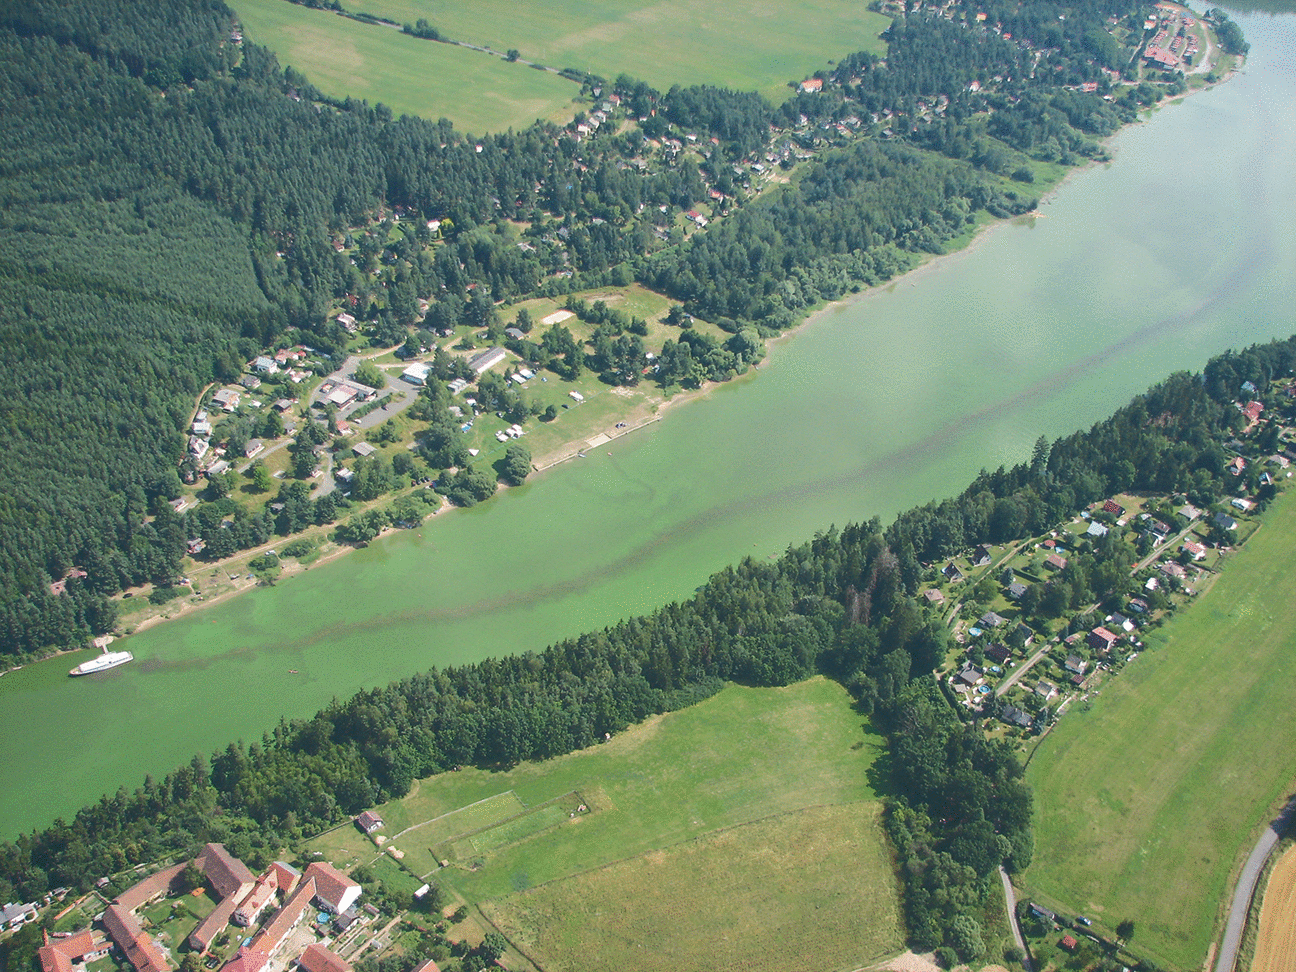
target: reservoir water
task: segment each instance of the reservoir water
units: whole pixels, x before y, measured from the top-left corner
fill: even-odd
[[[980,468],[1019,461],[1039,435],[1055,436],[1096,422],[1171,370],[1200,368],[1214,352],[1296,332],[1296,16],[1238,15],[1253,49],[1245,71],[1228,83],[1162,109],[1112,142],[1113,163],[1079,172],[1041,208],[1046,217],[997,226],[972,246],[888,287],[819,315],[792,339],[775,347],[762,369],[667,415],[664,420],[472,510],[455,512],[282,583],[147,631],[124,642],[137,662],[87,680],[66,677],[74,659],[60,658],[0,677],[0,717],[6,753],[0,763],[0,836],[44,825],[97,797],[242,738],[256,739],[282,717],[308,716],[331,699],[428,668],[527,650],[690,594],[712,571],[746,556],[769,557],[831,525],[881,516],[960,490]]]

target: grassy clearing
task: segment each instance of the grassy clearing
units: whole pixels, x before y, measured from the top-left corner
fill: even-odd
[[[464,818],[439,828],[465,827],[452,843],[463,848],[463,858],[434,877],[470,902],[497,897],[776,814],[822,805],[855,804],[876,799],[866,775],[882,744],[838,684],[819,678],[782,689],[751,689],[732,685],[713,698],[685,710],[648,720],[601,745],[539,764],[525,764],[504,773],[467,768],[421,781],[408,797],[379,808],[390,835],[421,821],[444,821],[474,805],[503,811],[510,799],[532,810],[548,805],[561,807],[563,815],[512,824],[499,819],[500,830],[474,847],[472,838],[486,824]],[[352,827],[318,837],[307,848],[342,865],[360,856],[366,842]],[[416,862],[433,851],[419,828],[388,842],[406,853],[404,864],[422,875]],[[569,816],[568,797],[586,804],[590,812]]]
[[[546,970],[600,969],[647,970],[690,968],[761,970],[785,970],[794,955],[796,968],[853,969],[903,948],[896,882],[881,827],[878,803],[868,802],[793,811],[711,834],[486,904],[483,911]]]
[[[1255,834],[1289,791],[1296,774],[1296,709],[1290,702],[1296,687],[1296,545],[1296,501],[1289,492],[1276,501],[1260,531],[1230,561],[1215,587],[1147,640],[1150,647],[1094,701],[1091,711],[1070,712],[1039,748],[1028,773],[1037,794],[1037,854],[1025,881],[1033,893],[1094,918],[1109,934],[1123,917],[1137,921],[1136,947],[1161,963],[1176,968],[1198,967],[1204,958],[1236,867],[1249,851]]]
[[[567,123],[576,111],[571,99],[578,93],[577,85],[552,73],[533,70],[461,47],[420,40],[388,27],[371,25],[279,0],[238,0],[234,6],[249,40],[273,50],[281,62],[302,71],[322,92],[335,97],[351,96],[385,104],[396,114],[414,114],[430,119],[449,118],[459,130],[480,133],[525,128],[538,118]]]
[[[574,67],[612,79],[624,72],[666,91],[672,84],[708,84],[758,91],[779,102],[792,92],[786,85],[828,65],[832,59],[865,49],[881,54],[886,46],[877,37],[890,24],[889,19],[845,0],[766,0],[757,4],[734,5],[717,0],[606,0],[595,5],[574,0],[522,5],[502,0],[486,0],[468,5],[439,0],[352,0],[347,7],[405,23],[424,17],[448,37],[500,51],[517,48],[523,58],[557,68]]]

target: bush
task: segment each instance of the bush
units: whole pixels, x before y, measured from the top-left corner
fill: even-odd
[[[281,548],[283,556],[287,557],[300,558],[306,556],[315,549],[315,542],[308,538],[303,537],[290,541]]]
[[[941,946],[935,950],[934,957],[938,965],[945,969],[951,969],[958,964],[958,956],[954,949],[947,946]]]

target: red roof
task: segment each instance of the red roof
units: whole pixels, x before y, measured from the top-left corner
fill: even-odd
[[[146,902],[159,895],[169,891],[172,882],[185,868],[188,864],[180,863],[157,872],[133,886],[115,899],[115,903],[128,912],[132,912]]]
[[[221,898],[241,892],[245,895],[255,882],[254,877],[243,862],[229,853],[221,843],[208,843],[195,861]]]
[[[1045,559],[1046,564],[1060,570],[1066,569],[1067,564],[1067,559],[1056,553],[1049,553]]]
[[[360,887],[357,883],[348,878],[345,874],[326,862],[314,862],[306,869],[305,876],[307,880],[314,879],[316,887],[315,896],[327,904],[335,911],[342,910],[338,907],[348,889]]]
[[[1077,941],[1071,935],[1067,934],[1062,937],[1061,942],[1061,947],[1069,951],[1074,950],[1077,946]]]
[[[1264,409],[1263,403],[1256,401],[1249,401],[1246,406],[1242,408],[1243,413],[1253,422],[1257,420]]]
[[[256,951],[246,947],[240,947],[238,955],[223,966],[220,972],[259,972],[266,964],[269,958],[267,953]]]
[[[96,937],[89,928],[66,938],[51,940],[46,932],[44,936],[44,945],[37,951],[43,972],[72,972],[74,962],[80,962],[88,956],[108,951],[109,945],[105,940]]]
[[[286,935],[300,921],[316,892],[316,886],[313,878],[307,877],[299,885],[285,904],[264,927],[252,944],[254,950],[267,954],[272,953]]]
[[[144,932],[135,917],[118,903],[108,907],[104,914],[103,921],[114,941],[138,972],[166,972],[169,968],[165,957],[151,937]]]
[[[1123,514],[1126,511],[1114,501],[1109,499],[1104,503],[1102,508],[1104,512],[1118,516]]]
[[[351,972],[351,965],[335,953],[318,943],[310,943],[298,961],[300,966],[306,972]]]

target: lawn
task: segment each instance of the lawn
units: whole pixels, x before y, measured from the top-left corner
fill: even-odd
[[[556,68],[572,67],[613,79],[624,72],[665,92],[671,85],[707,84],[760,92],[778,103],[791,93],[788,81],[798,81],[842,56],[862,50],[885,53],[878,35],[890,25],[889,18],[867,10],[865,4],[840,0],[766,0],[753,4],[735,4],[714,0],[608,0],[595,4],[573,0],[521,5],[505,0],[485,0],[467,5],[443,0],[352,0],[347,7],[404,23],[426,18],[448,38],[504,51],[515,47],[524,59]]]
[[[1259,829],[1290,791],[1296,770],[1296,570],[1296,499],[1289,493],[1279,498],[1245,548],[1227,558],[1219,582],[1162,629],[1145,637],[1150,646],[1094,701],[1091,711],[1071,711],[1042,744],[1029,768],[1029,778],[1037,793],[1036,854],[1025,884],[1045,899],[1090,916],[1109,933],[1127,916],[1137,923],[1136,949],[1173,968],[1197,968],[1203,962],[1236,867],[1249,851]]]
[[[234,6],[249,40],[274,51],[281,63],[299,70],[324,93],[336,97],[350,96],[388,105],[395,114],[411,114],[434,120],[448,117],[460,131],[482,133],[525,128],[538,118],[567,123],[577,110],[571,100],[579,93],[577,85],[552,73],[533,70],[457,46],[424,41],[388,27],[372,25],[280,0],[236,0]]]
[[[486,904],[483,911],[542,968],[556,972],[593,968],[631,970],[709,969],[714,970],[854,969],[898,952],[904,946],[896,884],[881,825],[879,804],[868,802],[797,810],[713,833]]]
[[[821,967],[852,966],[901,947],[896,884],[867,774],[883,744],[837,683],[818,678],[777,690],[729,686],[713,698],[681,711],[653,718],[587,750],[501,772],[465,768],[420,781],[406,798],[379,807],[391,845],[405,852],[404,864],[472,904],[492,900],[494,909],[504,914],[515,892],[571,879],[585,882],[599,868],[627,874],[622,893],[636,896],[647,865],[661,858],[679,894],[691,893],[712,919],[743,937],[773,945],[749,924],[797,928],[797,936],[822,938],[834,958]],[[342,864],[363,855],[365,841],[351,827],[316,839],[307,847]],[[713,897],[727,873],[747,875],[754,885],[743,900]],[[432,835],[456,849],[452,866],[434,871]],[[553,917],[545,919],[546,935],[578,935]],[[810,887],[822,889],[821,906],[815,910]],[[645,915],[668,899],[643,902]],[[681,943],[692,934],[680,924]]]

